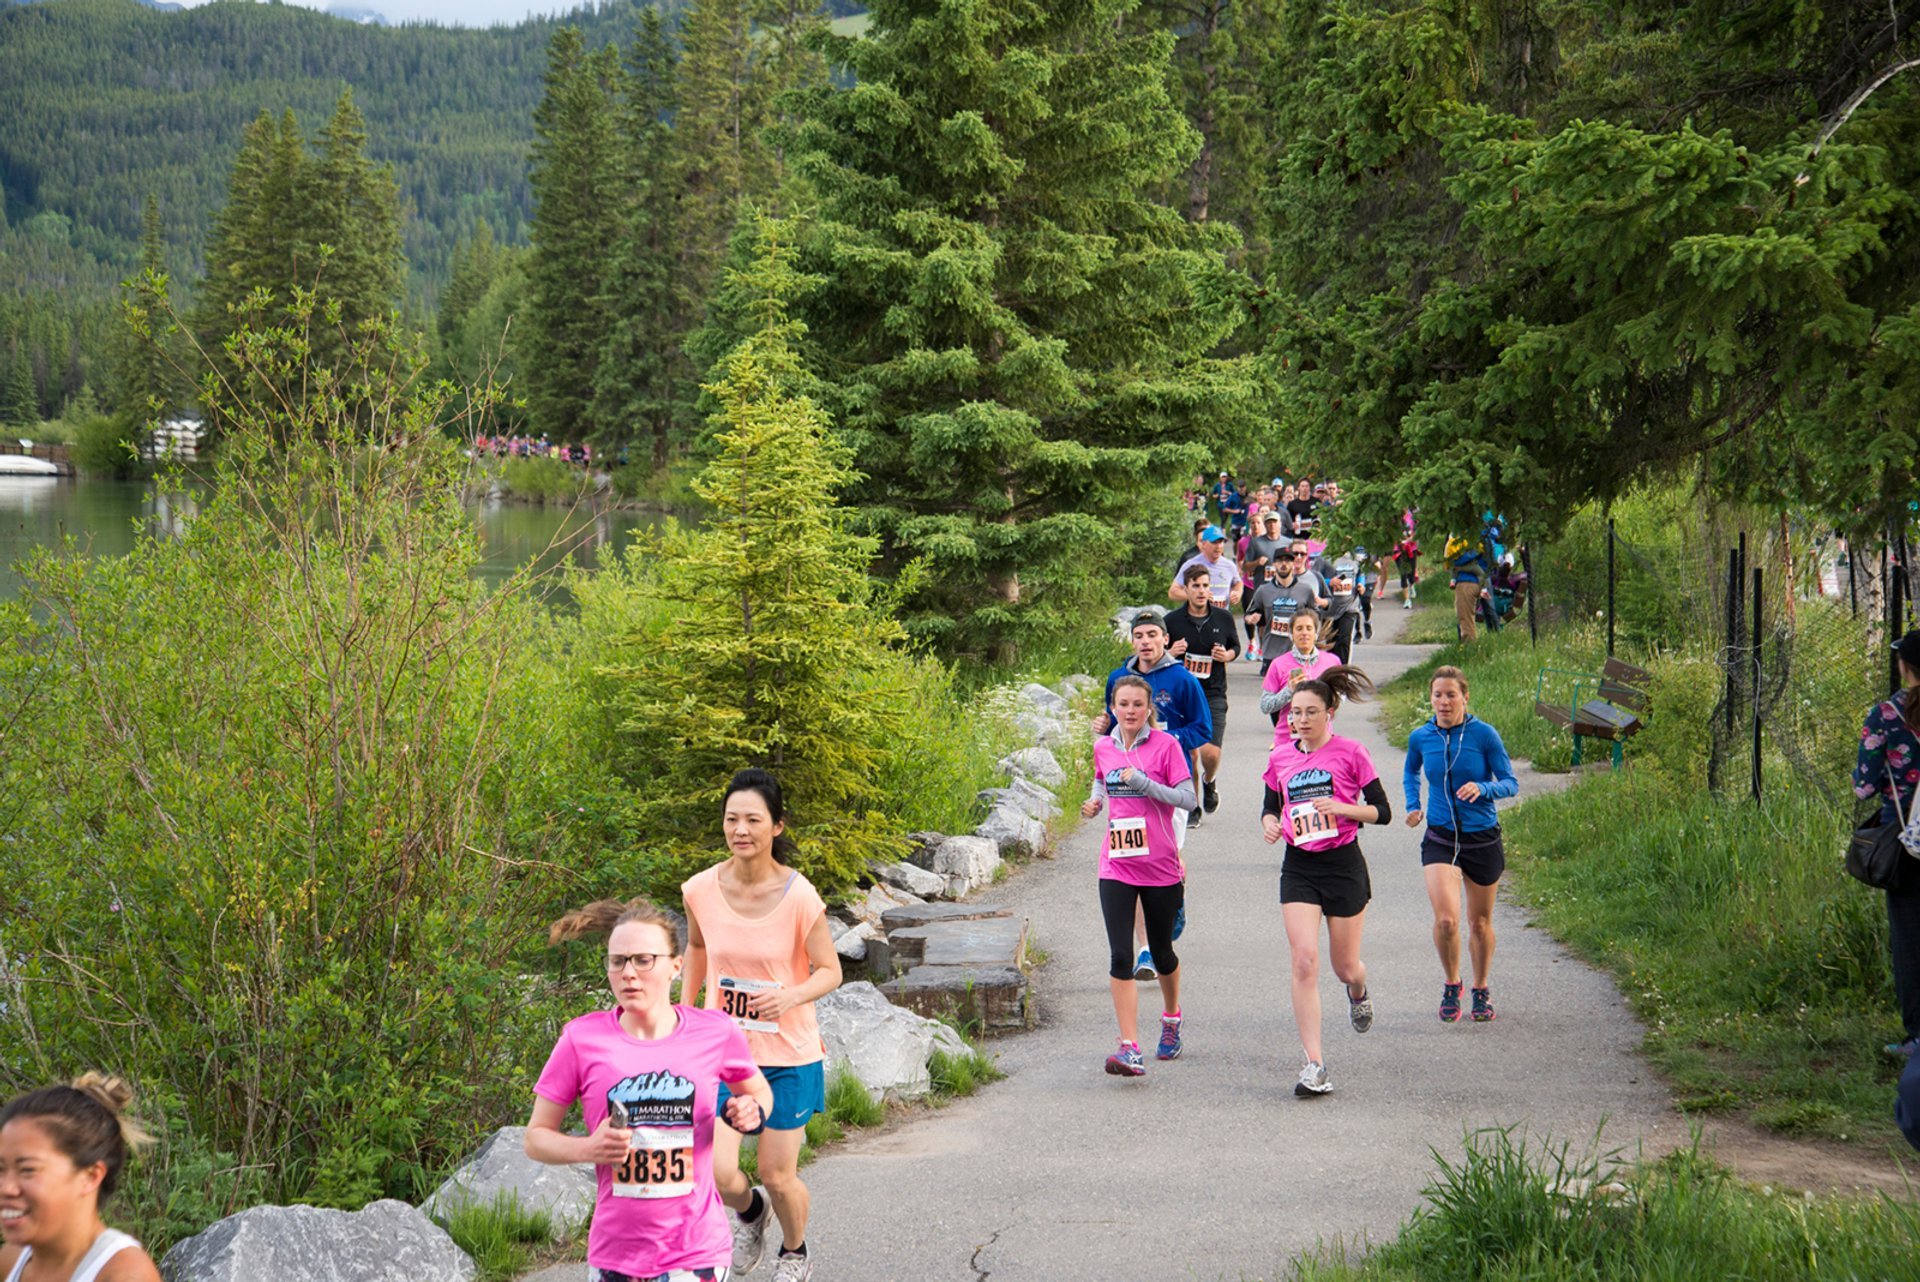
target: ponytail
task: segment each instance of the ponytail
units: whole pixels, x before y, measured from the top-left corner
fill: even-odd
[[[1320,697],[1329,713],[1337,709],[1342,701],[1359,702],[1374,691],[1375,685],[1360,668],[1349,665],[1337,665],[1315,678],[1304,681],[1297,687],[1295,693],[1313,693]]]
[[[680,921],[677,916],[642,897],[626,901],[607,899],[596,901],[567,913],[550,924],[548,935],[550,946],[592,935],[609,935],[620,925],[636,922],[661,927],[669,941],[673,956],[679,957],[683,950]]]

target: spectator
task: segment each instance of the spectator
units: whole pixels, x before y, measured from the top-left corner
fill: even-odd
[[[1907,633],[1894,648],[1901,689],[1869,710],[1865,718],[1852,782],[1855,794],[1862,799],[1879,798],[1881,823],[1903,824],[1913,816],[1920,785],[1920,630]],[[1920,861],[1901,860],[1898,880],[1886,891],[1892,976],[1903,1025],[1902,1039],[1886,1046],[1888,1053],[1913,1060],[1920,1047]]]
[[[1456,606],[1456,617],[1460,641],[1471,643],[1477,639],[1476,616],[1481,595],[1485,592],[1489,571],[1485,554],[1478,545],[1464,538],[1448,537],[1445,555]]]

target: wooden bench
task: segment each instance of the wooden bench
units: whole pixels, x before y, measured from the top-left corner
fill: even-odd
[[[1649,697],[1644,690],[1652,674],[1609,655],[1600,674],[1543,666],[1536,680],[1536,714],[1554,724],[1572,731],[1574,741],[1572,764],[1577,766],[1582,763],[1584,740],[1588,738],[1612,742],[1612,765],[1616,768],[1623,762],[1624,742],[1642,729],[1648,714]],[[1557,694],[1549,699],[1550,681]]]

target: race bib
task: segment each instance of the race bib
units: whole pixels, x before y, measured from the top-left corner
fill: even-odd
[[[633,1130],[626,1159],[613,1170],[612,1193],[615,1197],[650,1199],[682,1197],[694,1192],[693,1163],[694,1130],[687,1128],[664,1128],[638,1127]]]
[[[1269,629],[1270,634],[1277,636],[1287,635],[1291,629],[1291,616],[1282,616],[1276,613],[1271,622]]]
[[[1224,608],[1228,603],[1230,592],[1226,590],[1215,589],[1212,593],[1212,600],[1215,607]]]
[[[1291,844],[1301,847],[1321,845],[1337,836],[1337,819],[1333,816],[1319,813],[1311,801],[1289,804],[1288,815]]]
[[[746,1031],[767,1033],[778,1032],[778,1021],[769,1021],[752,1017],[750,1001],[753,994],[780,988],[776,981],[743,979],[722,975],[717,980],[720,1010],[733,1018],[737,1026]]]
[[[1202,681],[1210,676],[1213,665],[1213,657],[1209,654],[1202,655],[1190,652],[1183,656],[1184,665],[1191,674]]]
[[[1107,852],[1110,858],[1125,858],[1142,856],[1148,853],[1146,824],[1145,816],[1115,819],[1110,821]]]

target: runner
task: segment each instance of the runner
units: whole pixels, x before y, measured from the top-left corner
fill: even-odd
[[[1346,986],[1351,1027],[1359,1034],[1371,1029],[1373,1010],[1360,950],[1365,910],[1371,894],[1368,870],[1357,840],[1359,824],[1385,824],[1391,814],[1386,792],[1363,744],[1332,734],[1333,719],[1342,701],[1354,701],[1373,686],[1360,670],[1341,665],[1297,686],[1288,710],[1289,732],[1275,745],[1264,779],[1263,834],[1267,843],[1286,842],[1280,886],[1284,926],[1290,946],[1293,1008],[1306,1061],[1294,1089],[1298,1097],[1320,1095],[1332,1090],[1322,1046],[1319,983],[1319,930],[1325,918],[1332,970]]]
[[[1464,538],[1450,537],[1446,543],[1445,552],[1455,604],[1458,635],[1461,641],[1471,643],[1477,639],[1476,620],[1481,596],[1485,592],[1489,569],[1485,554],[1478,545]]]
[[[1231,613],[1213,607],[1210,571],[1202,564],[1192,564],[1182,573],[1187,587],[1187,608],[1167,616],[1168,651],[1200,682],[1208,704],[1211,727],[1209,740],[1194,751],[1195,765],[1192,773],[1202,784],[1202,810],[1211,815],[1219,805],[1216,784],[1227,717],[1227,670],[1240,648]]]
[[[1243,579],[1234,557],[1224,555],[1227,535],[1218,527],[1209,525],[1199,533],[1199,551],[1183,563],[1168,588],[1168,599],[1185,604],[1188,594],[1184,577],[1186,570],[1195,565],[1205,565],[1210,573],[1211,593],[1214,604],[1224,610],[1239,602],[1243,594]]]
[[[1282,531],[1282,513],[1271,509],[1262,512],[1259,521],[1260,532],[1249,539],[1242,561],[1244,581],[1256,589],[1268,581],[1271,572],[1279,561],[1287,558],[1290,540]]]
[[[1291,642],[1291,623],[1296,612],[1303,607],[1311,608],[1324,603],[1317,576],[1306,567],[1310,558],[1304,544],[1296,543],[1274,561],[1272,578],[1252,595],[1246,617],[1250,637],[1262,638],[1261,670],[1263,676]]]
[[[689,947],[681,993],[690,1004],[705,988],[705,1007],[725,1010],[746,1033],[754,1061],[767,1077],[774,1098],[756,1151],[759,1185],[751,1187],[739,1167],[740,1133],[724,1124],[716,1130],[714,1178],[724,1202],[736,1213],[732,1266],[738,1277],[750,1273],[763,1255],[769,1201],[784,1240],[775,1262],[773,1282],[804,1282],[813,1271],[805,1239],[811,1196],[796,1172],[808,1118],[825,1110],[824,1052],[813,1003],[840,985],[843,974],[825,917],[825,903],[805,877],[787,866],[796,849],[786,830],[783,795],[776,777],[761,769],[736,772],[728,786],[723,823],[731,858],[692,877],[681,888],[688,916]]]
[[[1260,704],[1261,710],[1272,718],[1278,727],[1295,690],[1304,682],[1323,675],[1339,663],[1334,655],[1321,647],[1323,630],[1321,617],[1315,609],[1299,607],[1290,622],[1291,647],[1269,666],[1263,678],[1263,694]],[[1275,735],[1276,744],[1285,736],[1283,727]]]
[[[1403,599],[1403,610],[1412,610],[1415,598],[1419,549],[1417,541],[1410,531],[1394,545],[1391,555],[1398,573]]]
[[[1332,576],[1327,584],[1329,604],[1326,613],[1333,632],[1328,646],[1341,664],[1351,662],[1351,651],[1362,617],[1360,601],[1360,569],[1362,561],[1352,553],[1343,553],[1334,561]]]
[[[1315,527],[1315,515],[1316,503],[1311,482],[1306,479],[1300,479],[1295,487],[1294,496],[1286,502],[1286,507],[1292,521],[1294,539],[1304,539],[1310,537]]]
[[[90,1072],[68,1084],[43,1087],[16,1097],[0,1109],[0,1277],[15,1282],[161,1282],[157,1266],[132,1236],[106,1227],[98,1208],[114,1191],[131,1151],[149,1140],[128,1114],[134,1094],[125,1081]]]
[[[1130,627],[1134,656],[1108,676],[1106,688],[1106,710],[1091,723],[1096,736],[1108,733],[1115,723],[1112,695],[1118,681],[1130,675],[1143,677],[1152,689],[1154,709],[1163,728],[1178,740],[1189,758],[1212,739],[1211,716],[1204,690],[1182,663],[1167,653],[1167,623],[1157,610],[1147,609],[1136,614]],[[1142,981],[1155,978],[1150,948],[1146,942],[1144,912],[1136,926],[1137,944],[1135,978]],[[1188,809],[1183,820],[1176,825],[1176,844],[1184,845],[1185,828],[1197,825],[1201,813],[1196,805]]]
[[[595,933],[607,935],[605,970],[617,1007],[580,1016],[566,1024],[535,1087],[536,1098],[523,1143],[528,1158],[552,1165],[594,1162],[598,1187],[587,1254],[590,1282],[726,1282],[733,1245],[713,1171],[719,1119],[746,1132],[757,1132],[773,1103],[772,1091],[753,1061],[745,1035],[723,1014],[671,1003],[671,986],[682,967],[676,922],[645,899],[598,901],[566,915],[549,928],[553,944]],[[578,1101],[589,1135],[564,1134],[567,1112]]]
[[[1186,752],[1175,737],[1153,727],[1153,688],[1139,675],[1118,678],[1110,691],[1115,717],[1114,728],[1095,742],[1093,792],[1080,809],[1084,819],[1098,814],[1104,799],[1110,806],[1108,835],[1099,866],[1099,896],[1110,949],[1110,987],[1119,1029],[1119,1048],[1106,1060],[1106,1072],[1122,1076],[1142,1076],[1146,1070],[1138,1039],[1137,987],[1132,942],[1136,918],[1144,916],[1148,947],[1164,1001],[1157,1059],[1175,1059],[1182,1051],[1179,961],[1173,950],[1174,926],[1184,904],[1184,866],[1180,854],[1180,811],[1192,809],[1196,800]]]
[[[1436,668],[1429,685],[1433,716],[1410,735],[1402,774],[1407,826],[1428,825],[1421,847],[1423,870],[1434,917],[1433,937],[1441,962],[1444,980],[1438,1018],[1457,1023],[1461,1013],[1459,916],[1464,885],[1473,976],[1471,1018],[1480,1023],[1496,1018],[1490,996],[1489,973],[1496,942],[1492,918],[1499,879],[1504,869],[1504,851],[1494,800],[1517,795],[1518,782],[1500,736],[1492,726],[1468,714],[1468,679],[1457,666]],[[1429,806],[1421,805],[1421,775],[1425,772]]]

